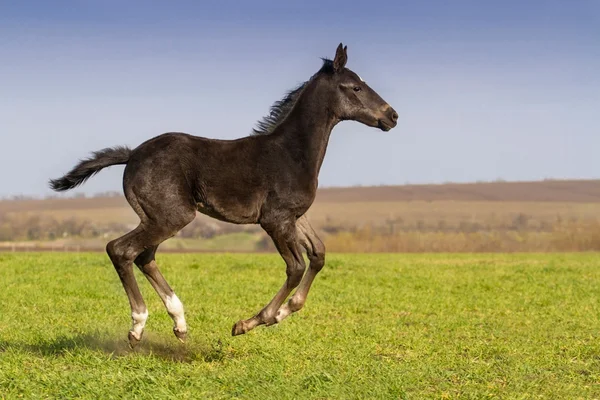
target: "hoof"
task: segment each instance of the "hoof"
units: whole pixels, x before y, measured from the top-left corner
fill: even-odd
[[[134,332],[130,331],[128,335],[129,347],[132,349],[134,349],[141,340],[141,335],[138,339],[135,335]]]
[[[174,335],[175,335],[178,340],[182,343],[185,343],[187,332],[185,331],[179,331],[178,328],[173,328]]]
[[[245,325],[244,321],[241,320],[239,321],[233,325],[232,330],[232,336],[236,336],[244,334],[247,332],[247,329]]]

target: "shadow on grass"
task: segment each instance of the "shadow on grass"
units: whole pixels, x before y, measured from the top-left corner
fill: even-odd
[[[173,343],[166,343],[146,337],[134,349],[130,349],[127,341],[109,338],[107,334],[94,334],[88,333],[71,336],[61,336],[46,341],[42,340],[36,343],[31,343],[0,341],[0,353],[13,349],[35,353],[44,356],[65,356],[84,349],[102,352],[114,359],[123,357],[140,356],[154,357],[169,361],[187,363],[198,361],[203,362],[221,362],[234,357],[234,352],[230,349],[224,347],[220,339],[213,343],[197,344],[183,344],[173,340]]]

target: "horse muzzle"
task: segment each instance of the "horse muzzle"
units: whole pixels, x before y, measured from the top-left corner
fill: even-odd
[[[386,104],[382,113],[383,114],[378,120],[378,126],[381,130],[385,131],[389,131],[397,125],[398,115],[396,111],[390,106]]]

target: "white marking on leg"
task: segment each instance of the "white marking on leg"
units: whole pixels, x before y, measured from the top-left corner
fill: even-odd
[[[137,340],[141,340],[141,339],[146,322],[148,318],[148,311],[146,310],[141,313],[132,312],[131,316],[132,318],[132,327],[131,331],[133,335]]]
[[[291,314],[297,311],[302,308],[305,302],[306,297],[300,293],[296,292],[288,302],[282,305],[278,311],[275,319],[278,323],[280,322]]]
[[[282,305],[280,309],[279,309],[275,318],[278,324],[280,322],[292,313],[292,312],[288,304],[287,303],[283,305]]]
[[[175,293],[171,296],[167,296],[165,303],[165,305],[169,314],[172,318],[174,322],[174,329],[182,333],[187,331],[187,328],[184,315],[184,310],[183,305]]]

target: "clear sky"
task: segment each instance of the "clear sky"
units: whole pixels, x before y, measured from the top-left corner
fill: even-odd
[[[231,1],[205,1],[25,0],[0,2],[0,196],[49,194],[47,179],[61,175],[91,151],[114,145],[136,146],[148,138],[167,131],[180,131],[216,138],[234,138],[247,135],[276,99],[318,70],[321,56],[333,57],[338,42],[348,45],[349,66],[397,110],[400,116],[398,127],[387,133],[349,121],[335,127],[320,178],[321,186],[459,182],[482,180],[531,180],[549,178],[600,178],[600,0],[551,1],[398,1]],[[78,190],[87,193],[121,189],[122,166],[103,171]]]

